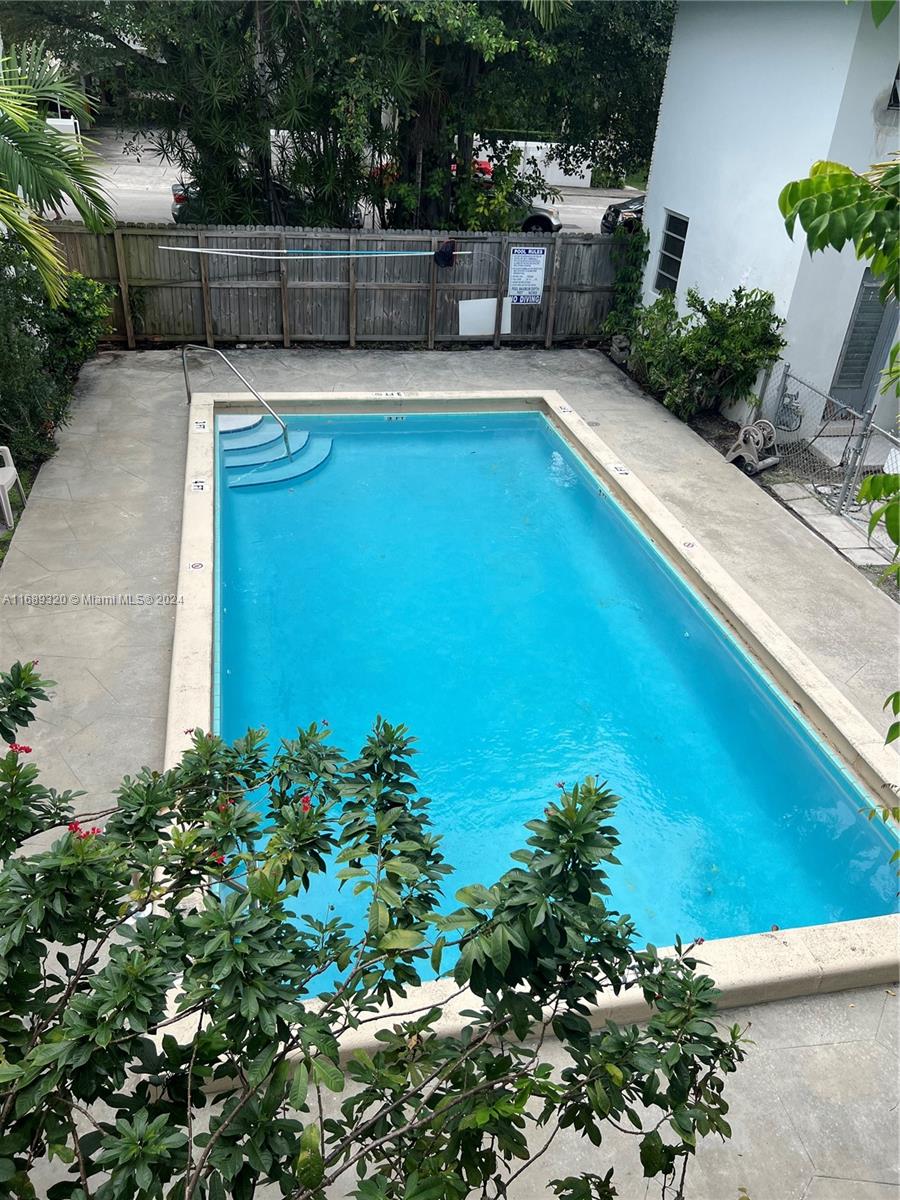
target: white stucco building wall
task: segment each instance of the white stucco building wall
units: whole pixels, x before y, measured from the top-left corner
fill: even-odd
[[[676,293],[681,308],[687,287],[695,286],[705,297],[724,298],[738,285],[772,290],[778,312],[787,319],[785,356],[796,371],[824,390],[829,390],[865,269],[851,249],[808,256],[802,232],[789,240],[776,201],[785,182],[805,175],[815,160],[829,157],[862,170],[897,147],[897,112],[886,107],[899,60],[897,11],[877,29],[867,3],[840,4],[831,0],[682,0],[677,14],[659,119],[644,215],[651,241],[643,296],[653,302],[660,246],[667,210],[690,220]]]
[[[853,53],[844,84],[839,115],[826,151],[812,155],[840,162],[862,172],[897,149],[898,114],[887,107],[899,55],[896,19],[876,28],[866,3],[849,6],[861,11]],[[831,250],[811,256],[804,251],[789,308],[787,332],[793,355],[791,362],[798,373],[827,388],[831,384],[865,268],[851,247],[847,247],[839,254]],[[880,403],[879,416],[884,415],[893,404],[889,396]]]

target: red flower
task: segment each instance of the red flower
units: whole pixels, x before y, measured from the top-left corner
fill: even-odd
[[[32,752],[32,747],[22,744],[12,743],[9,748],[13,753],[17,753],[27,754]]]
[[[704,944],[705,940],[705,938],[703,937],[699,937],[695,939],[695,945],[700,945]]]
[[[186,735],[192,734],[194,733],[194,729],[192,728],[185,728],[182,732]]]
[[[305,815],[310,812],[312,805],[311,795],[305,793],[301,798],[301,805],[302,811]]]
[[[225,859],[224,854],[217,854],[213,853],[210,857],[216,863],[220,865],[224,863]]]
[[[32,667],[36,667],[39,663],[39,659],[35,659],[31,661],[31,665]]]
[[[102,829],[96,826],[92,827],[88,830],[83,829],[78,821],[74,821],[68,825],[69,831],[75,835],[78,840],[85,840],[102,834]]]
[[[565,788],[565,782],[560,780],[561,781],[557,781],[556,786],[557,788],[561,789],[561,790]]]

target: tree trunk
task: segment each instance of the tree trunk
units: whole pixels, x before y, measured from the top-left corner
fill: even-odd
[[[266,99],[268,91],[268,74],[266,62],[266,15],[262,0],[254,0],[254,64],[261,119],[265,127],[260,130],[261,146],[254,149],[252,157],[258,174],[259,183],[267,206],[270,224],[279,225],[284,223],[284,214],[273,187],[271,132],[269,122],[269,105]]]

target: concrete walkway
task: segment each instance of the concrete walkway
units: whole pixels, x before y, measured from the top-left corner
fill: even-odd
[[[726,1142],[707,1139],[688,1168],[685,1200],[898,1200],[898,1096],[897,1073],[898,999],[893,988],[849,991],[821,997],[777,1002],[726,1012],[727,1023],[748,1026],[748,1056],[726,1088],[733,1137]],[[643,1179],[634,1137],[611,1130],[599,1152],[569,1129],[556,1138],[552,1162],[539,1161],[522,1179],[522,1189],[510,1191],[510,1200],[543,1200],[551,1195],[546,1183],[555,1176],[589,1170],[602,1174],[614,1164],[620,1200],[652,1200],[661,1194],[658,1184]]]
[[[41,468],[0,573],[0,661],[5,665],[15,658],[39,658],[41,673],[57,682],[52,706],[44,706],[39,723],[28,731],[46,781],[56,787],[86,790],[104,799],[123,778],[143,764],[161,766],[174,609],[165,605],[92,604],[83,598],[175,594],[187,425],[183,383],[174,355],[143,355],[131,360],[116,354],[100,356],[85,367],[69,425],[61,432],[59,453]],[[88,797],[85,808],[97,807]]]
[[[869,508],[864,508],[852,518],[844,515],[839,516],[829,509],[812,487],[798,483],[776,483],[770,489],[795,516],[806,524],[855,566],[873,568],[884,571],[891,561],[894,548],[883,526],[878,526],[869,536],[868,529]]]
[[[59,455],[42,468],[0,574],[0,663],[34,657],[56,683],[53,705],[27,733],[46,783],[89,791],[84,807],[92,808],[140,765],[161,766],[174,611],[181,501],[188,417],[176,351],[101,354],[82,371],[71,423],[61,434]],[[557,389],[877,728],[886,728],[881,699],[896,687],[898,608],[825,543],[664,409],[647,398],[602,356],[591,351],[483,351],[442,353],[297,349],[236,351],[234,362],[262,390],[449,390]],[[735,1138],[724,1147],[705,1146],[689,1176],[690,1200],[737,1200],[742,1186],[752,1200],[900,1200],[897,1169],[896,999],[881,988],[764,1006],[740,1016],[752,1018],[757,1048],[730,1087]],[[623,1172],[619,1187],[622,1200],[642,1200],[647,1193],[633,1147],[609,1143]],[[198,390],[233,390],[233,380],[220,364],[192,367]],[[566,1173],[593,1150],[572,1143],[550,1173]],[[545,1177],[535,1173],[519,1197],[546,1196]],[[133,602],[95,603],[122,596]]]

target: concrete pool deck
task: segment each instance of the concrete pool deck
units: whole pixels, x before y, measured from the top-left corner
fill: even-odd
[[[162,764],[174,606],[165,601],[176,593],[188,415],[177,351],[102,354],[83,369],[71,423],[60,435],[60,452],[40,473],[0,574],[0,666],[18,657],[40,659],[42,672],[58,681],[53,705],[27,733],[48,784],[89,790],[86,808],[108,795],[125,773]],[[590,351],[479,351],[451,353],[259,349],[234,352],[233,361],[261,391],[478,390],[556,390],[606,441],[874,727],[886,728],[881,699],[896,687],[898,608],[835,552],[671,415],[644,395],[602,356]],[[804,1200],[897,1200],[895,1026],[883,1010],[896,1002],[882,987],[858,992],[754,1007],[757,1050],[733,1085],[735,1140],[722,1148],[704,1147],[690,1179],[694,1200],[731,1200],[743,1185],[751,1196]],[[226,368],[206,360],[190,368],[197,391],[234,390]],[[620,1189],[625,1200],[646,1195],[645,1182],[624,1175]],[[867,1023],[834,1031],[834,1015],[850,1013],[867,1012]],[[81,599],[121,595],[150,597],[150,604],[105,604]],[[776,1012],[788,1033],[767,1033]]]

